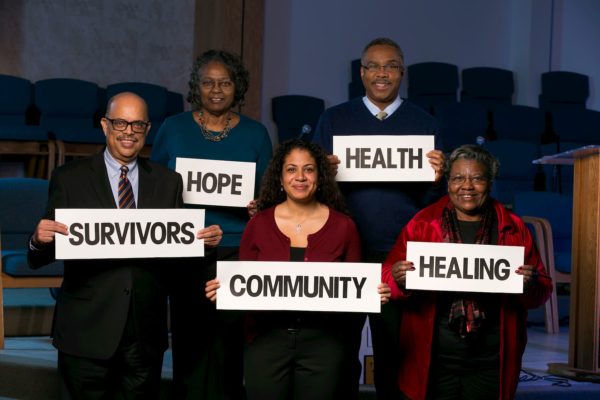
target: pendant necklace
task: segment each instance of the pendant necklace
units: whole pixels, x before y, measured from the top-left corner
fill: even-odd
[[[215,134],[207,129],[204,122],[203,117],[203,110],[198,110],[197,113],[197,117],[203,136],[208,140],[215,142],[219,142],[227,137],[231,129],[231,120],[232,118],[231,111],[229,111],[224,129],[222,131]]]

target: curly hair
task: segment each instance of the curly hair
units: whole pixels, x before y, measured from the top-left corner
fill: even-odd
[[[486,149],[478,145],[466,144],[468,145],[463,145],[453,150],[449,157],[446,159],[444,169],[444,174],[448,180],[453,163],[460,159],[473,160],[484,166],[486,170],[486,178],[491,184],[497,176],[500,164],[497,158]]]
[[[193,110],[199,110],[201,106],[200,84],[202,69],[208,64],[212,62],[217,62],[223,64],[227,70],[235,88],[234,99],[232,107],[243,104],[246,92],[247,92],[249,83],[249,74],[242,61],[238,55],[222,50],[208,50],[201,55],[195,60],[188,85],[189,89],[187,100],[192,106]]]
[[[348,214],[344,198],[335,180],[335,174],[327,158],[327,154],[323,148],[317,144],[301,139],[290,139],[280,144],[276,150],[263,176],[260,193],[258,200],[258,209],[263,210],[284,202],[286,199],[286,193],[282,189],[281,177],[286,157],[295,149],[307,151],[315,160],[317,173],[317,188],[315,195],[317,201],[335,210]]]

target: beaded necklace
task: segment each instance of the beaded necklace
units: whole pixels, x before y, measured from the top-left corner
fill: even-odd
[[[203,111],[199,110],[196,115],[203,135],[206,139],[215,142],[219,142],[227,137],[231,129],[231,125],[232,115],[230,111],[229,111],[224,129],[220,132],[214,133],[206,128],[203,118]]]

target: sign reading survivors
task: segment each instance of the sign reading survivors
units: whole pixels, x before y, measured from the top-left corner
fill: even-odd
[[[435,173],[426,156],[429,151],[434,149],[434,136],[430,135],[370,135],[360,136],[333,136],[333,154],[337,155],[340,160],[336,177],[337,181],[434,181]]]
[[[118,258],[192,257],[204,257],[204,240],[195,239],[197,231],[203,228],[205,219],[204,210],[194,209],[56,209],[55,215],[56,221],[66,224],[69,232],[67,236],[59,234],[55,236],[57,259],[95,259]]]
[[[407,242],[407,260],[414,263],[415,270],[406,272],[406,289],[414,289],[469,292],[509,293],[523,293],[523,276],[515,273],[516,269],[524,264],[524,246],[505,246],[441,243]]]
[[[359,312],[380,313],[380,296],[377,291],[377,287],[381,281],[381,265],[361,263],[285,262],[257,262],[253,261],[235,262],[218,261],[217,266],[217,278],[221,282],[217,294],[217,309],[253,310],[285,310]]]
[[[211,205],[237,207],[246,207],[250,201],[254,199],[255,179],[255,163],[185,158],[176,158],[176,170],[183,178],[183,199],[186,204]]]

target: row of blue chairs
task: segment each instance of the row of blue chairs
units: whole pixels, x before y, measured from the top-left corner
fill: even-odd
[[[0,154],[42,154],[48,157],[48,172],[52,171],[55,156],[57,165],[64,163],[65,157],[89,154],[106,141],[99,125],[100,116],[104,115],[107,98],[124,91],[130,91],[138,94],[145,99],[149,107],[149,115],[152,126],[147,142],[150,146],[158,129],[166,117],[183,111],[183,96],[162,86],[148,83],[134,82],[125,82],[112,84],[104,88],[93,82],[68,78],[45,79],[34,83],[24,78],[7,75],[0,75]]]

